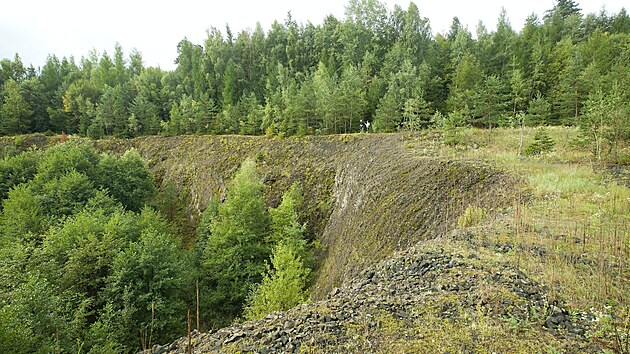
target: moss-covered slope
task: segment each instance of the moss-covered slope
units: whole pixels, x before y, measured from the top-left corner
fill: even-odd
[[[368,266],[376,263],[396,251],[406,248],[420,240],[431,238],[449,230],[468,205],[479,205],[489,209],[508,203],[514,181],[503,173],[486,165],[421,156],[416,153],[422,144],[431,145],[432,136],[419,137],[400,134],[363,134],[276,139],[261,137],[223,136],[142,137],[130,140],[104,140],[93,142],[100,150],[121,153],[133,147],[145,158],[162,188],[171,183],[187,196],[187,214],[193,226],[211,198],[223,198],[226,186],[245,157],[254,157],[267,187],[266,197],[269,206],[277,206],[285,190],[295,181],[301,181],[305,196],[304,220],[308,223],[308,236],[318,239],[323,246],[320,268],[312,292],[315,298],[320,298]],[[57,142],[58,138],[33,135],[2,139],[3,146],[23,149],[33,145],[45,147]]]
[[[174,183],[190,195],[189,215],[192,220],[199,215],[212,197],[222,198],[226,185],[242,161],[248,156],[255,157],[267,187],[267,199],[270,206],[277,205],[283,192],[295,181],[300,181],[304,187],[305,199],[305,219],[308,223],[310,236],[319,239],[323,246],[322,262],[312,293],[318,299],[328,292],[370,265],[374,264],[397,250],[404,249],[420,240],[430,238],[446,231],[469,204],[480,205],[489,208],[505,204],[511,194],[512,180],[503,173],[484,165],[476,165],[429,157],[417,157],[408,146],[407,136],[399,134],[379,135],[373,134],[279,139],[269,139],[262,137],[222,136],[147,137],[126,141],[102,141],[98,143],[101,149],[121,152],[134,146],[148,162],[161,184]]]

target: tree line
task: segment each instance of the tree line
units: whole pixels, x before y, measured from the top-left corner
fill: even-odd
[[[136,151],[132,149],[121,156],[97,153],[90,146],[66,142],[43,151],[31,150],[22,153],[8,152],[0,162],[0,353],[54,353],[69,352],[102,353],[135,353],[156,344],[164,344],[186,334],[188,319],[204,330],[228,324],[240,315],[248,319],[257,319],[272,311],[286,310],[306,300],[306,288],[314,262],[310,243],[304,238],[305,224],[301,222],[302,190],[297,184],[288,189],[277,207],[268,207],[264,197],[264,186],[253,159],[245,160],[229,185],[224,202],[213,199],[204,213],[191,242],[178,226],[178,216],[168,211],[184,207],[177,202],[179,195],[158,195],[149,169]]]
[[[73,57],[60,59],[51,54],[41,69],[25,68],[18,56],[0,61],[1,106],[0,111],[0,134],[16,134],[45,131],[75,133],[96,138],[112,135],[122,137],[155,134],[207,134],[290,135],[352,133],[360,130],[360,121],[370,122],[374,131],[389,132],[401,129],[420,129],[432,126],[464,126],[489,127],[523,125],[580,125],[591,129],[599,114],[606,117],[599,124],[616,131],[606,135],[628,140],[627,122],[628,102],[630,47],[630,18],[624,8],[618,14],[582,14],[578,4],[571,0],[559,0],[541,18],[530,14],[519,33],[513,29],[504,10],[500,13],[496,30],[490,31],[480,22],[473,33],[455,17],[448,32],[433,35],[429,21],[412,1],[407,9],[396,6],[391,10],[377,0],[349,0],[344,19],[327,16],[321,25],[299,24],[289,16],[282,22],[276,21],[266,33],[260,26],[234,34],[228,25],[223,32],[214,27],[209,29],[204,43],[196,44],[184,38],[178,45],[177,67],[172,71],[143,66],[141,53],[133,49],[127,57],[117,44],[113,56],[93,51],[77,62]]]

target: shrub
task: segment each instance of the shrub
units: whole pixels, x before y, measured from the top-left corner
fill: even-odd
[[[249,295],[245,312],[245,318],[252,320],[262,318],[268,313],[275,311],[284,311],[306,301],[307,296],[305,287],[310,271],[299,256],[294,247],[283,242],[275,247],[271,261],[273,268],[269,268],[266,274],[263,275],[262,283],[253,287],[253,291]]]
[[[216,317],[212,320],[216,324],[224,324],[240,314],[250,289],[254,284],[260,282],[265,268],[265,261],[269,258],[270,250],[266,242],[269,219],[264,207],[264,198],[263,193],[264,185],[256,169],[255,161],[248,159],[241,166],[228,188],[226,200],[218,207],[216,219],[211,222],[210,227],[211,236],[207,241],[205,249],[203,266],[209,288],[205,297],[208,302],[208,307],[214,310],[208,315]]]
[[[476,225],[480,223],[486,219],[487,215],[486,210],[480,207],[469,205],[465,211],[463,215],[458,218],[458,226],[463,227],[468,227]]]
[[[146,163],[136,150],[129,150],[121,158],[110,155],[104,155],[99,162],[98,167],[99,174],[97,178],[99,186],[106,188],[112,196],[122,203],[128,210],[139,212],[155,193],[154,181]]]
[[[278,207],[270,209],[271,223],[271,241],[275,244],[271,260],[271,265],[263,275],[262,283],[253,287],[248,296],[245,311],[246,319],[258,319],[271,312],[287,310],[305,301],[307,297],[306,287],[310,270],[311,258],[308,245],[304,237],[305,225],[299,223],[298,211],[303,201],[300,185],[295,184],[284,194],[282,202]]]

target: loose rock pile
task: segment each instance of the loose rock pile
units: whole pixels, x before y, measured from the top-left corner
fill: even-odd
[[[509,337],[523,334],[551,342],[553,347],[570,352],[584,352],[597,351],[582,337],[589,328],[586,320],[573,318],[558,300],[549,299],[545,288],[518,271],[503,265],[494,255],[483,250],[466,249],[456,241],[436,239],[418,244],[364,271],[351,282],[340,288],[334,289],[324,300],[300,306],[284,313],[273,313],[258,321],[241,323],[209,333],[192,332],[192,353],[223,352],[286,353],[315,352],[388,352],[402,350],[390,345],[392,341],[420,348],[429,348],[436,341],[429,336],[435,328],[465,328],[482,323],[488,323],[514,329],[505,333]],[[188,338],[184,337],[169,345],[153,347],[152,353],[188,353]],[[482,339],[474,343],[475,336],[484,337],[482,330],[472,334],[473,345],[484,345]],[[440,333],[441,336],[454,336],[454,333]],[[498,341],[502,338],[491,338]]]

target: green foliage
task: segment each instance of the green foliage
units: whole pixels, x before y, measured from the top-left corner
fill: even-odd
[[[172,227],[176,229],[178,234],[191,234],[190,226],[191,220],[188,214],[187,205],[189,201],[189,193],[186,189],[178,190],[176,184],[170,179],[160,190],[157,194],[154,201],[158,209]],[[186,241],[184,245],[189,244]]]
[[[437,125],[443,130],[443,135],[444,143],[448,145],[453,146],[458,145],[463,143],[463,137],[461,133],[461,130],[465,125],[467,115],[465,111],[455,111],[449,113],[446,117],[439,115],[435,117]]]
[[[210,224],[211,235],[207,241],[204,257],[205,261],[203,265],[208,287],[206,295],[211,308],[216,311],[210,316],[216,316],[212,320],[218,323],[223,323],[240,314],[244,302],[250,287],[261,280],[261,275],[265,268],[265,263],[269,255],[269,247],[266,241],[268,224],[268,216],[264,209],[263,190],[263,184],[256,170],[255,162],[248,158],[242,164],[228,188],[226,200],[218,208],[218,214],[215,221]]]
[[[215,235],[229,235],[238,238],[243,238],[242,241],[248,241],[250,237],[254,240],[265,235],[267,224],[267,217],[265,214],[263,195],[264,186],[261,179],[256,170],[256,163],[251,159],[247,159],[242,164],[228,188],[227,193],[226,200],[218,209],[219,219],[217,223],[213,224],[211,232]]]
[[[461,128],[469,125],[493,127],[525,110],[527,125],[578,124],[592,146],[596,158],[615,157],[629,140],[628,75],[630,27],[627,13],[582,15],[574,1],[559,1],[542,21],[531,15],[520,32],[513,31],[503,11],[494,32],[480,26],[475,37],[455,19],[449,33],[432,35],[429,23],[414,4],[389,11],[382,2],[352,0],[343,19],[328,16],[320,25],[275,22],[266,34],[261,27],[236,34],[210,29],[202,46],[183,39],[178,46],[177,68],[172,72],[143,67],[141,55],[135,50],[126,58],[119,44],[110,55],[93,51],[80,60],[50,56],[40,72],[26,70],[19,57],[0,60],[0,133],[6,135],[50,130],[99,138],[112,135],[122,137],[152,134],[266,134],[283,136],[358,132],[358,121],[370,121],[375,132],[428,128],[432,111],[441,110],[432,121],[444,131],[444,143],[454,146],[463,142]],[[121,157],[98,155],[94,150],[74,144],[61,144],[41,153],[33,152],[3,159],[0,163],[0,196],[3,206],[0,223],[0,352],[54,352],[58,330],[60,351],[131,352],[140,349],[140,329],[146,344],[169,340],[184,328],[178,327],[190,299],[191,275],[199,276],[202,288],[202,319],[213,325],[224,324],[239,315],[247,298],[251,317],[305,300],[304,286],[312,262],[304,235],[304,215],[299,216],[298,192],[289,192],[278,207],[265,212],[264,188],[253,162],[245,162],[228,189],[225,203],[211,202],[198,228],[192,262],[197,268],[184,275],[189,255],[178,248],[192,244],[172,236],[172,229],[183,230],[192,223],[185,207],[188,190],[168,185],[157,204],[171,225],[144,206],[156,193],[146,166],[135,151]],[[475,225],[485,213],[471,206],[458,221],[462,225]],[[530,150],[543,151],[553,144],[542,135]],[[327,214],[326,203],[316,213]]]
[[[537,129],[534,135],[533,140],[523,151],[524,155],[532,156],[552,152],[554,147],[555,143],[548,133],[543,127]]]
[[[53,229],[47,236],[35,263],[40,269],[44,269],[47,277],[55,282],[72,312],[72,316],[81,319],[81,326],[85,328],[89,327],[95,316],[101,309],[104,304],[103,291],[107,276],[112,272],[112,263],[116,256],[128,242],[138,238],[141,231],[136,222],[135,215],[118,212],[107,216],[101,209],[93,212],[85,211],[66,221],[61,227]]]
[[[1,91],[2,95],[2,105],[0,105],[0,132],[5,135],[12,135],[25,133],[29,132],[30,120],[33,113],[29,104],[25,99],[20,91],[20,87],[18,83],[12,79],[4,83]]]
[[[38,183],[45,183],[53,179],[58,178],[67,173],[73,171],[84,174],[91,180],[94,180],[97,174],[96,166],[98,165],[99,156],[94,150],[86,147],[80,146],[70,142],[53,146],[45,151],[38,166],[36,179]]]
[[[187,286],[192,283],[189,277],[189,262],[173,241],[171,236],[155,230],[145,230],[137,242],[130,243],[113,261],[111,274],[107,279],[107,285],[104,291],[108,302],[107,310],[111,312],[111,321],[119,325],[116,342],[126,344],[126,351],[133,350],[142,339],[148,347],[156,343],[161,343],[178,335],[184,335],[185,305],[182,294]],[[109,325],[106,321],[101,325]]]
[[[170,233],[172,229],[158,213],[143,206],[154,193],[153,179],[146,164],[134,150],[120,157],[97,153],[90,147],[67,143],[55,146],[43,152],[30,151],[3,159],[0,165],[2,186],[7,189],[0,220],[0,337],[12,337],[1,344],[15,346],[10,352],[52,352],[57,348],[64,352],[78,350],[105,352],[135,352],[140,346],[138,328],[147,329],[147,313],[153,305],[161,317],[153,322],[152,337],[163,342],[179,334],[187,295],[181,291],[193,282],[187,272],[189,259],[187,254],[178,248],[180,241]]]
[[[429,106],[428,102],[423,99],[411,98],[406,101],[404,107],[403,116],[404,120],[403,127],[406,129],[413,131],[418,131],[429,126],[432,115]]]
[[[139,212],[143,207],[155,194],[155,189],[152,176],[145,161],[140,156],[136,150],[129,150],[121,157],[117,157],[109,155],[104,155],[100,160],[98,166],[99,173],[98,177],[99,185],[107,189],[110,194],[117,200],[121,202],[128,210]]]
[[[138,329],[150,321],[150,302],[159,302],[161,317],[154,328],[156,338],[171,337],[178,333],[172,321],[180,321],[184,308],[181,291],[187,278],[184,276],[186,257],[177,247],[164,221],[153,211],[145,208],[140,215],[126,211],[119,206],[116,210],[86,209],[75,216],[66,220],[62,226],[52,229],[47,235],[35,264],[46,273],[48,278],[53,279],[71,311],[68,315],[76,319],[80,328],[76,330],[88,348],[97,344],[113,348],[123,347],[125,352],[133,351],[140,343]],[[104,335],[105,328],[109,328],[110,332]]]
[[[535,126],[544,125],[549,119],[551,112],[551,106],[547,99],[537,96],[536,98],[530,101],[529,106],[527,111],[526,122],[530,126]]]
[[[619,143],[630,141],[630,103],[628,103],[628,93],[621,90],[619,85],[615,84],[611,92],[607,94],[600,90],[597,90],[590,95],[586,103],[585,108],[586,113],[579,122],[581,130],[591,143],[592,149],[594,154],[597,159],[601,159],[604,152],[610,155],[616,155],[617,151],[615,148]],[[609,149],[605,149],[607,144]]]
[[[10,353],[16,353],[53,352],[55,347],[54,333],[61,328],[64,340],[69,338],[77,328],[73,328],[73,323],[61,315],[62,304],[59,297],[55,292],[55,287],[44,278],[36,274],[30,274],[25,281],[16,288],[11,294],[11,298],[0,307],[0,339],[0,351]]]
[[[20,185],[10,191],[7,198],[3,202],[3,206],[2,215],[0,221],[0,229],[2,236],[0,239],[11,240],[37,240],[42,233],[46,230],[47,219],[40,201],[30,188],[25,185]]]
[[[6,199],[9,191],[12,187],[25,183],[33,179],[37,171],[37,167],[41,153],[40,151],[32,150],[15,156],[8,156],[1,160],[0,161],[0,200]]]
[[[406,10],[399,7],[389,9],[380,1],[350,1],[344,18],[326,17],[321,25],[299,24],[292,20],[276,21],[265,34],[261,26],[235,33],[210,28],[203,43],[196,44],[184,38],[177,46],[176,70],[169,72],[156,68],[144,68],[138,50],[132,50],[126,57],[121,46],[116,44],[112,55],[92,51],[77,63],[73,59],[50,56],[40,72],[26,69],[18,55],[1,61],[0,74],[0,134],[11,134],[47,131],[77,133],[95,138],[110,136],[125,137],[154,134],[200,134],[293,135],[351,133],[359,131],[359,121],[370,121],[376,131],[389,132],[402,128],[417,129],[426,127],[430,113],[440,109],[444,114],[467,110],[470,114],[468,124],[490,128],[504,123],[508,112],[529,111],[532,125],[579,124],[589,94],[596,89],[610,90],[615,80],[610,78],[609,71],[628,72],[630,19],[623,8],[618,14],[582,14],[575,2],[562,0],[549,9],[543,19],[530,15],[520,31],[513,30],[505,10],[499,13],[495,30],[479,25],[475,36],[455,18],[448,33],[432,35],[429,21],[412,2]]]
[[[304,235],[305,225],[300,225],[298,218],[298,211],[302,203],[302,195],[300,187],[294,184],[284,195],[281,203],[278,207],[269,211],[272,220],[271,225],[271,241],[275,244],[271,258],[271,265],[263,275],[262,282],[253,287],[247,299],[247,304],[245,308],[245,317],[249,319],[256,319],[261,318],[269,312],[286,310],[306,301],[307,297],[306,289],[311,263],[309,250]]]
[[[427,70],[426,66],[414,67],[409,60],[404,60],[400,69],[389,77],[389,86],[378,107],[375,113],[374,123],[374,127],[377,131],[390,132],[403,127],[406,120],[410,124],[424,125],[428,122],[430,114],[428,104],[424,98],[426,90]]]
[[[198,254],[203,249],[203,262],[201,266],[203,294],[201,298],[206,312],[202,317],[212,325],[223,324],[240,315],[245,304],[245,317],[257,318],[271,311],[289,308],[306,300],[306,286],[313,260],[311,253],[304,236],[306,226],[300,223],[299,211],[303,203],[301,187],[295,183],[286,191],[279,206],[265,211],[262,196],[263,185],[256,171],[254,160],[246,159],[228,187],[226,200],[220,204],[215,200],[211,201],[203,215],[197,230],[197,242],[194,252]],[[269,260],[272,247],[271,265],[266,265]]]
[[[298,252],[290,245],[283,241],[276,246],[273,251],[271,261],[272,268],[268,269],[266,274],[263,275],[262,284],[253,287],[247,301],[247,306],[245,309],[245,317],[250,320],[259,319],[263,317],[267,314],[274,311],[285,311],[307,300],[307,295],[305,289],[310,271],[305,265]]]
[[[208,205],[202,214],[196,229],[196,238],[194,248],[194,260],[198,263],[195,264],[196,268],[201,269],[202,264],[200,264],[203,260],[203,255],[206,249],[207,243],[211,236],[211,226],[213,222],[215,222],[218,215],[218,210],[221,203],[216,198],[212,198],[209,202]]]
[[[297,225],[299,226],[299,215],[298,213],[302,206],[303,202],[302,190],[299,184],[293,184],[287,192],[283,196],[281,204],[276,208],[269,209],[269,213],[271,218],[271,237],[270,242],[276,244],[285,239],[289,233],[288,231],[292,229]]]
[[[501,118],[505,115],[508,104],[508,96],[506,93],[506,86],[503,78],[496,76],[488,76],[480,86],[477,91],[473,96],[473,100],[474,110],[477,118],[472,121],[473,125],[486,127],[490,128],[494,126],[498,126]]]
[[[22,323],[20,316],[16,309],[8,306],[0,307],[0,352],[7,353],[28,353],[33,351],[34,341],[33,335],[29,328]]]
[[[89,199],[95,196],[97,191],[92,181],[84,174],[73,170],[56,178],[47,181],[42,185],[36,185],[35,188],[36,193],[41,196],[42,207],[47,215],[49,215],[54,221],[70,215],[74,214],[82,209]]]

